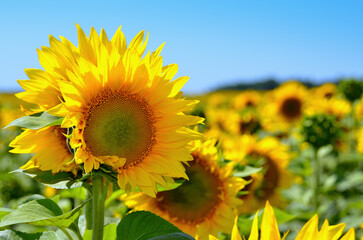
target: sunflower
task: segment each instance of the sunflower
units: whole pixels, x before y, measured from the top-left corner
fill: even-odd
[[[292,181],[292,175],[287,169],[290,158],[290,154],[287,147],[281,144],[276,138],[270,137],[266,137],[259,141],[256,136],[244,135],[243,136],[226,140],[223,144],[225,158],[241,164],[242,165],[248,164],[257,167],[262,167],[263,169],[259,172],[252,174],[247,180],[252,180],[252,182],[246,186],[245,191],[249,191],[249,194],[242,196],[245,204],[239,208],[240,213],[251,213],[263,206],[267,200],[278,206],[283,206],[284,202],[280,195],[279,191],[282,189],[287,188]]]
[[[319,232],[318,229],[318,215],[314,215],[303,227],[298,233],[295,239],[298,240],[330,240],[334,239],[337,240],[342,234],[345,227],[344,223],[332,226],[329,226],[329,222],[325,220]],[[261,224],[261,236],[259,239],[258,220],[258,211],[254,218],[251,230],[251,233],[248,240],[277,240],[286,239],[288,233],[285,233],[281,239],[281,237],[274,211],[267,200],[265,207]],[[353,227],[339,240],[355,240],[355,231]],[[237,225],[237,221],[235,221],[234,230],[231,240],[240,240],[241,238],[239,234]]]
[[[67,144],[67,139],[65,135],[67,133],[67,129],[61,128],[58,126],[52,126],[37,130],[27,129],[14,139],[9,146],[14,148],[9,152],[16,153],[36,153],[25,165],[21,167],[23,169],[38,168],[43,171],[51,170],[53,174],[60,171],[71,172],[76,175],[79,167],[73,160],[74,157]]]
[[[307,94],[307,90],[305,86],[298,82],[292,81],[284,83],[272,92],[266,95],[267,103],[260,109],[261,115],[265,116],[262,119],[264,128],[270,131],[287,131],[293,126],[301,120],[307,103],[306,98]]]
[[[356,136],[357,134],[357,151],[361,153],[363,153],[363,127],[359,128],[361,129],[358,129]]]
[[[248,91],[244,91],[235,97],[233,103],[234,108],[239,111],[244,109],[250,107],[254,108],[257,107],[261,100],[261,97],[259,92],[250,90]]]
[[[233,169],[233,163],[220,168],[216,161],[218,157],[215,141],[209,140],[200,145],[199,149],[192,153],[194,160],[186,170],[189,180],[185,182],[177,188],[169,191],[158,192],[156,198],[152,198],[142,193],[133,193],[125,198],[125,204],[138,210],[146,210],[151,211],[171,222],[185,232],[191,235],[196,236],[200,239],[207,239],[209,234],[217,236],[218,232],[230,233],[233,225],[233,221],[235,217],[234,208],[242,202],[235,197],[238,191],[244,187],[245,182],[242,178],[230,177]]]
[[[315,103],[312,105],[310,107],[307,111],[308,115],[315,114],[319,114],[321,113],[335,116],[338,120],[342,119],[345,116],[351,112],[352,107],[349,101],[339,98],[333,97],[329,99],[324,98],[316,99]]]
[[[363,118],[363,97],[362,97],[357,104],[356,104],[354,109],[355,117],[358,121],[361,121]]]
[[[234,135],[251,134],[255,133],[257,131],[261,128],[260,122],[256,113],[256,111],[251,111],[250,109],[246,109],[246,110],[240,113],[233,111],[231,111],[229,115],[228,113],[228,118],[225,118],[225,124],[226,128],[230,134]]]
[[[18,97],[28,99],[34,96],[34,101],[42,99],[39,103],[40,108],[56,116],[64,117],[61,128],[73,128],[73,132],[70,138],[70,146],[75,150],[75,160],[76,164],[82,164],[86,173],[99,168],[101,163],[111,166],[118,175],[118,183],[120,187],[129,191],[138,187],[143,191],[155,197],[156,183],[165,184],[172,177],[182,177],[187,178],[183,163],[192,160],[190,153],[194,148],[189,144],[193,140],[200,138],[200,134],[185,127],[203,122],[203,118],[186,115],[182,112],[190,111],[197,102],[193,100],[184,100],[179,91],[189,77],[183,77],[171,81],[177,71],[176,63],[162,67],[162,59],[160,55],[163,45],[154,52],[149,52],[143,57],[147,40],[144,43],[144,31],[140,32],[127,47],[124,36],[119,27],[113,38],[109,41],[103,29],[100,36],[92,29],[89,39],[77,24],[79,45],[77,49],[67,39],[61,38],[63,42],[51,39],[51,48],[43,48],[39,56],[42,65],[45,71],[39,70],[35,71],[39,76],[39,82],[45,83],[41,89],[33,89],[32,80],[27,80],[21,84],[27,90]],[[48,87],[53,90],[47,91]],[[49,93],[49,97],[44,96]]]
[[[323,98],[328,99],[332,98],[337,92],[337,85],[333,83],[326,83],[314,89],[314,93],[317,99]]]

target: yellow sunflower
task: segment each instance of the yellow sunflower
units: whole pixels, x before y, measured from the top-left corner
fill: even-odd
[[[293,81],[284,83],[273,91],[266,95],[266,104],[261,107],[260,112],[263,117],[262,119],[264,128],[270,131],[287,131],[293,126],[301,120],[307,103],[306,98],[308,92],[305,86],[298,82]]]
[[[144,192],[154,196],[156,192],[156,183],[165,185],[171,177],[182,177],[187,178],[183,164],[192,159],[190,153],[194,148],[189,144],[193,140],[200,138],[200,134],[185,127],[203,122],[202,118],[186,115],[182,112],[190,111],[197,101],[183,99],[179,91],[189,78],[183,77],[171,81],[177,71],[176,63],[162,67],[161,46],[153,53],[148,52],[143,58],[147,40],[143,43],[144,31],[140,32],[127,47],[123,33],[119,28],[110,42],[102,29],[100,37],[92,28],[89,39],[84,33],[81,28],[77,25],[79,46],[75,48],[68,40],[62,38],[62,42],[54,40],[55,44],[53,49],[44,48],[40,55],[41,63],[45,70],[40,73],[49,77],[41,79],[44,84],[42,89],[29,89],[19,97],[26,99],[27,94],[33,94],[35,99],[44,99],[45,86],[52,86],[55,92],[51,92],[54,100],[49,99],[48,105],[42,102],[37,103],[50,114],[66,118],[62,123],[62,128],[74,128],[70,141],[70,145],[75,151],[75,163],[84,165],[84,169],[86,173],[99,168],[100,164],[106,164],[112,167],[118,174],[118,183],[120,187],[127,190],[138,187]],[[31,80],[27,80],[27,86],[31,85]]]
[[[260,122],[256,113],[256,111],[252,111],[245,109],[248,110],[241,113],[239,113],[235,111],[231,111],[228,115],[223,115],[225,116],[229,116],[224,118],[225,120],[225,128],[229,133],[234,135],[251,134],[255,133],[261,126],[260,127]]]
[[[171,222],[185,232],[200,239],[208,239],[208,234],[218,236],[218,231],[230,234],[235,216],[234,208],[242,202],[236,196],[237,192],[241,190],[245,185],[245,181],[241,178],[231,177],[233,168],[233,164],[226,165],[221,169],[217,163],[217,150],[215,147],[215,141],[209,140],[200,145],[199,149],[192,153],[194,160],[187,169],[187,174],[190,179],[177,188],[169,191],[159,192],[155,199],[141,193],[133,193],[125,198],[125,204],[138,210],[146,210],[151,211]]]
[[[338,120],[343,118],[345,116],[351,112],[352,107],[349,101],[339,98],[333,97],[329,99],[325,98],[315,99],[314,104],[311,104],[311,105],[307,111],[307,114],[311,115],[314,114],[319,114],[321,113],[336,116]]]
[[[314,94],[317,100],[318,99],[322,98],[329,99],[331,98],[336,94],[337,90],[337,85],[333,83],[326,83],[314,89],[313,90]]]
[[[58,126],[53,126],[35,130],[27,129],[14,139],[9,146],[14,148],[9,152],[16,153],[36,153],[25,165],[21,167],[22,169],[37,168],[44,171],[51,170],[53,174],[61,171],[72,172],[76,175],[79,167],[73,160],[74,156],[69,149],[66,136],[67,130]]]
[[[242,110],[249,107],[253,107],[253,108],[257,107],[261,100],[261,97],[259,92],[250,90],[248,91],[244,91],[235,97],[233,101],[233,105],[236,110]]]
[[[259,172],[253,174],[246,180],[253,180],[250,184],[246,185],[245,191],[249,191],[249,193],[241,197],[244,201],[245,204],[239,208],[240,213],[251,213],[262,207],[265,203],[268,200],[277,206],[283,206],[285,203],[281,197],[280,192],[281,189],[287,188],[292,181],[292,174],[287,169],[288,164],[291,156],[288,150],[287,146],[281,144],[280,141],[272,137],[268,137],[258,140],[256,136],[244,135],[240,137],[227,140],[223,143],[223,147],[226,159],[241,163],[243,165],[247,164],[257,167],[261,167],[264,169]]]
[[[357,132],[357,151],[361,153],[363,153],[363,127],[361,127]]]
[[[341,236],[345,227],[345,223],[338,224],[333,226],[329,226],[328,220],[325,220],[319,232],[318,229],[318,217],[319,216],[315,215],[308,221],[298,233],[295,239],[298,240],[337,240],[340,238],[340,240],[355,240],[355,232],[354,228],[349,229],[347,233],[341,238],[339,237]],[[286,239],[288,233],[285,233],[281,239],[280,233],[273,209],[267,200],[265,207],[261,224],[261,228],[260,232],[261,236],[259,239],[258,220],[258,212],[256,213],[248,240],[280,240]],[[237,221],[235,221],[234,230],[231,240],[240,240],[241,238],[239,234],[237,225]]]
[[[358,121],[362,121],[363,117],[363,96],[355,106],[354,110],[355,116]]]

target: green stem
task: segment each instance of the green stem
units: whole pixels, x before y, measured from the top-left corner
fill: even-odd
[[[318,156],[318,149],[314,149],[314,172],[314,209],[316,213],[319,207],[319,203],[320,177],[320,168]]]
[[[77,226],[77,230],[73,229],[71,229],[76,235],[78,239],[79,240],[83,240],[83,238],[79,231],[78,227]]]
[[[61,227],[60,226],[60,230],[66,235],[69,240],[73,240],[72,236],[70,234],[65,228]]]
[[[86,225],[86,229],[88,230],[92,230],[93,224],[93,199],[92,201],[88,201],[85,206],[85,211]],[[91,193],[87,191],[87,199],[91,198]]]
[[[103,240],[104,217],[104,207],[103,186],[103,178],[100,174],[95,174],[92,179],[93,199],[93,229],[92,240]]]

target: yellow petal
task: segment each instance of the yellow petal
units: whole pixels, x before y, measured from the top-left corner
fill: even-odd
[[[340,239],[342,240],[355,240],[355,230],[352,226],[352,228],[350,228],[348,232]]]
[[[318,215],[315,215],[306,223],[298,234],[295,240],[300,240],[313,239],[317,239],[318,233],[318,226],[317,228],[318,222]]]
[[[258,240],[259,235],[258,228],[258,215],[259,211],[257,211],[254,218],[252,226],[250,235],[248,240]]]
[[[261,240],[279,240],[281,239],[280,234],[277,223],[274,213],[273,209],[269,203],[267,200],[265,208],[261,225]]]
[[[236,216],[234,223],[233,230],[232,228],[232,233],[231,240],[242,240],[240,235],[239,232],[237,224],[238,218],[238,216]]]

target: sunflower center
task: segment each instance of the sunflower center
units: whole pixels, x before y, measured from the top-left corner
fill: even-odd
[[[126,165],[135,164],[143,159],[150,151],[155,142],[155,130],[153,114],[148,103],[137,94],[130,94],[126,92],[117,92],[105,91],[98,95],[92,102],[87,110],[87,114],[84,131],[84,140],[88,148],[94,156],[116,156],[126,158]]]
[[[67,145],[67,139],[64,134],[67,134],[67,130],[66,128],[62,128],[58,126],[53,126],[51,131],[55,136],[58,141],[59,144],[57,145],[62,146],[68,151],[70,151],[70,149]]]
[[[299,118],[301,115],[302,102],[297,98],[291,97],[292,98],[288,98],[282,103],[281,110],[282,113],[286,118],[291,119]]]
[[[271,194],[273,194],[278,185],[279,179],[279,171],[275,163],[271,160],[267,158],[266,157],[266,162],[264,165],[265,168],[267,168],[264,174],[264,179],[260,188],[256,191],[258,196],[259,197],[263,199],[268,199]]]
[[[188,168],[186,172],[189,178],[189,181],[185,181],[180,187],[170,191],[159,192],[157,195],[159,208],[168,213],[171,217],[175,217],[181,220],[193,223],[197,223],[207,217],[214,213],[217,204],[221,201],[218,196],[220,194],[221,190],[220,184],[217,177],[202,166],[195,164]]]

